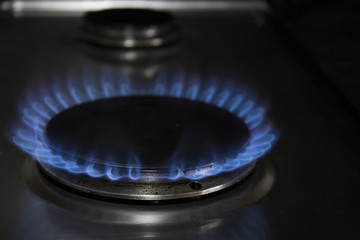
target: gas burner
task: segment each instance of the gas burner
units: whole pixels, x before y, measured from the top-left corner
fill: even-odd
[[[270,150],[275,138],[271,125],[266,121],[264,108],[235,87],[229,88],[223,80],[224,86],[209,85],[212,81],[207,81],[206,85],[201,85],[199,81],[192,80],[188,82],[179,77],[164,81],[164,76],[160,76],[151,87],[132,87],[128,78],[108,82],[103,79],[98,84],[85,81],[84,89],[74,87],[69,84],[67,90],[56,88],[53,96],[48,91],[29,102],[23,107],[22,120],[26,127],[17,129],[13,140],[22,149],[33,156],[38,161],[42,171],[57,181],[72,188],[91,194],[114,198],[155,201],[195,197],[215,192],[231,186],[246,177],[253,169],[257,160]]]
[[[80,34],[81,39],[100,46],[107,47],[132,48],[138,48],[159,47],[173,42],[179,39],[179,35],[178,30],[171,15],[167,13],[153,10],[135,9],[110,9],[99,11],[86,13],[85,22]]]
[[[144,177],[135,180],[127,178],[120,179],[116,181],[109,180],[108,178],[92,178],[86,175],[76,175],[51,166],[47,164],[40,163],[40,167],[43,173],[57,182],[71,188],[87,194],[115,199],[139,200],[156,202],[166,200],[177,200],[201,196],[219,191],[229,187],[239,182],[250,174],[255,165],[253,164],[235,170],[210,177],[197,181],[192,181],[188,179],[180,178],[175,179],[161,178],[151,178],[151,173],[144,172],[141,176]],[[98,170],[101,171],[101,166]]]
[[[263,159],[257,163],[256,170],[244,181],[231,191],[227,191],[211,198],[204,198],[201,204],[186,204],[181,207],[177,204],[162,204],[161,209],[149,205],[145,208],[141,205],[133,205],[125,204],[113,205],[111,201],[96,201],[83,195],[75,195],[58,185],[53,183],[53,180],[40,172],[32,159],[25,159],[22,171],[22,177],[29,190],[47,202],[72,213],[76,217],[81,216],[81,218],[90,220],[120,224],[134,224],[136,225],[149,224],[169,227],[169,224],[182,225],[186,224],[193,225],[193,219],[206,222],[223,217],[227,214],[240,209],[259,200],[269,192],[274,182],[274,171],[272,166],[269,161]],[[126,203],[130,201],[119,200],[120,203]],[[175,203],[174,202],[157,202],[160,203]]]

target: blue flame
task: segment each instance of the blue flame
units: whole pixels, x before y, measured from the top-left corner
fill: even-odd
[[[41,89],[40,94],[33,93],[21,107],[20,111],[22,126],[16,128],[12,139],[15,144],[38,161],[49,164],[54,167],[64,169],[75,174],[86,174],[95,178],[106,176],[109,179],[115,181],[125,177],[135,180],[140,177],[141,160],[135,156],[126,169],[117,167],[100,165],[92,162],[90,155],[88,161],[81,161],[77,159],[73,159],[54,153],[45,142],[44,132],[47,122],[55,115],[75,105],[104,98],[138,95],[164,96],[194,100],[217,106],[235,114],[247,125],[250,131],[250,138],[248,144],[233,157],[227,159],[222,163],[215,163],[209,166],[198,168],[194,170],[186,170],[176,165],[169,173],[154,178],[162,178],[175,179],[179,178],[200,179],[236,169],[254,162],[270,150],[276,139],[272,126],[265,118],[266,109],[247,93],[234,87],[218,86],[225,81],[212,80],[202,84],[199,77],[192,77],[188,82],[182,73],[169,79],[164,75],[160,75],[151,87],[136,87],[131,85],[132,81],[124,74],[116,78],[104,70],[100,77],[101,81],[97,82],[93,75],[86,75],[81,77],[80,84],[73,75],[69,77],[66,86],[57,80],[51,87]]]

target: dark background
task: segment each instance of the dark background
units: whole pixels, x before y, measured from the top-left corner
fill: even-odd
[[[353,106],[358,112],[360,109],[360,29],[360,2],[355,0],[336,1],[332,0],[268,0],[271,7],[271,15],[284,27],[286,32],[292,39],[292,41],[297,43],[300,51],[308,57],[307,61],[310,61],[318,67],[318,70],[328,76],[329,84],[333,84],[345,97]]]

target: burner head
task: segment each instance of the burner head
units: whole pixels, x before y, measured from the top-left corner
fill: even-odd
[[[221,108],[196,101],[178,98],[145,96],[133,96],[104,99],[90,102],[75,106],[60,113],[50,120],[46,128],[46,139],[48,144],[55,153],[61,155],[66,159],[76,159],[97,164],[97,168],[115,167],[127,173],[130,168],[135,168],[139,177],[146,177],[149,173],[153,177],[162,177],[166,176],[170,178],[175,168],[184,171],[198,171],[214,164],[223,164],[226,158],[235,157],[247,142],[249,138],[249,131],[246,125],[235,115]]]
[[[52,178],[61,183],[84,192],[115,198],[150,200],[178,199],[199,196],[215,192],[234,184],[248,175],[258,160],[271,149],[276,138],[272,125],[265,116],[266,109],[255,100],[249,98],[239,89],[229,89],[229,85],[224,81],[224,86],[214,86],[212,82],[202,86],[197,81],[187,82],[182,78],[177,77],[168,84],[161,77],[150,86],[136,87],[130,85],[127,78],[121,79],[116,84],[110,81],[95,83],[84,83],[84,89],[73,86],[67,86],[63,89],[53,86],[56,91],[53,97],[48,95],[52,90],[46,91],[46,95],[34,95],[34,99],[25,102],[21,114],[23,126],[14,128],[13,142],[38,161],[42,169]]]
[[[136,48],[159,47],[173,42],[179,39],[178,29],[174,22],[173,17],[168,13],[150,10],[140,9],[111,9],[94,12],[90,12],[85,15],[85,22],[83,28],[82,26],[80,37],[84,40],[94,44],[106,47]]]
[[[70,108],[53,117],[48,123],[45,132],[46,142],[56,155],[61,155],[64,160],[69,159],[70,164],[75,159],[77,166],[91,168],[87,175],[83,174],[76,174],[41,163],[41,169],[52,178],[65,185],[84,192],[107,197],[115,198],[158,201],[193,197],[215,192],[228,187],[238,182],[249,174],[255,165],[253,162],[231,171],[211,175],[205,178],[196,179],[197,174],[216,170],[216,166],[223,165],[231,158],[236,158],[238,153],[244,148],[250,138],[250,133],[245,123],[234,114],[221,108],[201,102],[181,98],[146,96],[129,96],[104,99],[84,103]],[[116,176],[116,179],[109,179],[109,176]],[[96,178],[91,178],[92,174],[96,174]]]

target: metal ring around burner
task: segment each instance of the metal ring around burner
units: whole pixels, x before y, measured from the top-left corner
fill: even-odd
[[[146,178],[135,180],[136,181],[126,178],[116,181],[112,181],[106,178],[92,178],[84,174],[79,175],[75,175],[60,169],[52,167],[49,164],[39,163],[40,170],[49,177],[59,183],[71,188],[85,193],[103,197],[132,200],[160,201],[165,200],[182,199],[202,196],[222,190],[231,186],[239,182],[249,175],[255,167],[255,163],[249,164],[233,171],[227,172],[211,177],[196,181],[182,178],[172,181],[164,181]]]

